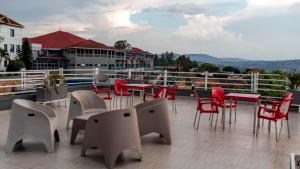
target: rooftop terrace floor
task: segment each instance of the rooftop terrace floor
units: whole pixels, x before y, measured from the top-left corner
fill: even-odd
[[[178,114],[171,113],[172,145],[167,145],[161,144],[157,134],[151,134],[142,138],[143,162],[136,161],[138,156],[134,152],[126,151],[118,160],[115,168],[130,169],[285,169],[289,168],[289,154],[293,152],[300,153],[300,114],[290,112],[290,121],[291,139],[288,140],[286,124],[285,122],[281,130],[279,144],[275,140],[274,125],[272,125],[271,132],[269,136],[266,122],[260,130],[258,137],[252,134],[253,114],[253,106],[249,104],[241,103],[238,108],[237,113],[237,123],[232,123],[229,127],[227,115],[225,131],[221,128],[220,117],[218,123],[216,132],[209,124],[208,115],[201,117],[200,125],[198,133],[193,127],[193,123],[196,106],[194,98],[188,97],[178,97],[176,104],[177,104]],[[60,138],[60,142],[55,144],[55,153],[46,153],[46,149],[42,144],[34,142],[34,140],[24,140],[24,149],[9,153],[5,153],[5,147],[10,115],[10,110],[0,112],[0,168],[7,169],[94,169],[105,168],[103,160],[100,150],[88,150],[85,158],[80,156],[82,136],[78,137],[75,145],[69,145],[71,129],[67,130],[63,127],[65,126],[67,108],[63,105],[53,107],[57,110]]]

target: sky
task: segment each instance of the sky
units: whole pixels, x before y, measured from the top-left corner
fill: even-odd
[[[300,0],[83,0],[0,0],[0,13],[4,14],[16,20],[25,26],[23,34],[28,37],[33,37],[59,30],[70,32],[86,38],[92,39],[109,45],[113,45],[115,41],[125,39],[133,46],[139,47],[153,53],[160,53],[166,51],[172,51],[179,54],[204,53],[219,57],[240,58],[255,60],[271,60],[300,59]]]

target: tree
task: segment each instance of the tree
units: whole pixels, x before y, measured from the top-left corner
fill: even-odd
[[[238,69],[238,68],[230,66],[227,66],[223,68],[223,71],[227,72],[231,72],[239,74],[240,73],[242,72]]]
[[[24,38],[22,44],[22,49],[20,53],[19,51],[19,55],[18,53],[20,59],[25,65],[26,69],[29,70],[32,68],[32,50],[28,40],[28,38]]]
[[[213,64],[208,63],[204,63],[200,65],[198,69],[198,71],[203,72],[207,71],[210,72],[219,72],[220,70],[220,68]]]
[[[189,71],[193,68],[198,66],[198,64],[190,60],[190,58],[184,55],[181,56],[180,56],[176,59],[176,63],[179,71]]]
[[[13,72],[21,70],[23,68],[25,68],[25,66],[24,62],[19,59],[15,59],[17,60],[11,60],[8,65],[6,69],[7,72]]]
[[[10,60],[9,55],[9,53],[5,50],[1,48],[0,49],[0,63],[2,63],[3,59],[6,60]]]
[[[127,41],[128,40],[120,40],[116,42],[115,41],[114,48],[121,50],[131,50],[132,47],[131,46]]]

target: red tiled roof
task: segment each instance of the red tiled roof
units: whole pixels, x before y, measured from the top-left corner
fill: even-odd
[[[29,42],[32,43],[42,44],[42,48],[59,49],[63,49],[86,40],[86,39],[80,37],[70,33],[61,31],[58,31],[51,33],[36,37],[32,38],[29,38]]]
[[[69,47],[78,48],[85,48],[100,49],[110,49],[114,50],[116,48],[111,47],[101,43],[91,40],[85,40],[87,41],[83,41],[78,43],[71,46]]]
[[[148,55],[152,55],[152,53],[150,53],[141,49],[136,47],[132,47],[132,48],[131,52],[136,53],[144,53]]]
[[[3,24],[16,27],[24,28],[24,26],[17,22],[13,20],[2,14],[0,14],[0,24]]]

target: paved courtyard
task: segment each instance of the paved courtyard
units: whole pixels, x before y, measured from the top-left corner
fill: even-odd
[[[151,134],[142,138],[143,161],[139,163],[136,152],[126,151],[118,159],[115,168],[126,169],[289,169],[289,155],[291,152],[300,153],[300,114],[290,112],[290,119],[291,139],[288,140],[286,124],[285,122],[280,133],[280,140],[277,144],[275,140],[274,125],[273,123],[271,133],[269,136],[266,123],[260,130],[258,137],[252,134],[253,114],[253,106],[245,103],[240,104],[237,111],[237,123],[232,123],[229,127],[227,115],[226,122],[226,130],[221,129],[220,116],[216,131],[209,125],[208,116],[202,116],[198,133],[193,127],[193,123],[196,106],[195,99],[190,97],[178,97],[176,104],[177,104],[178,114],[171,113],[172,145],[167,145],[161,144],[161,141],[157,134]],[[78,137],[74,146],[69,144],[71,130],[64,129],[66,118],[67,108],[62,104],[61,106],[55,105],[59,123],[60,142],[55,144],[55,153],[46,153],[45,146],[32,140],[24,140],[24,147],[12,153],[5,153],[5,147],[10,114],[9,110],[0,112],[0,169],[96,169],[105,168],[101,151],[93,149],[87,151],[86,157],[81,157],[80,155],[82,136]]]

